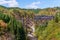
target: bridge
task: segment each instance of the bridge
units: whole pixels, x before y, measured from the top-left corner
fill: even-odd
[[[54,16],[50,16],[40,15],[42,16],[38,15],[34,17],[34,20],[37,20],[35,21],[40,20],[49,20],[54,19]]]

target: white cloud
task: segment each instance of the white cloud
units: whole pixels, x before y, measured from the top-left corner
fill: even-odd
[[[8,4],[8,7],[18,7],[19,5],[17,1],[15,0],[0,0],[0,5]]]
[[[34,8],[35,9],[40,7],[38,5],[40,4],[40,0],[39,2],[34,2],[26,6],[26,8],[30,8],[28,9]]]
[[[7,2],[8,1],[2,0],[0,0],[0,5],[6,4]]]

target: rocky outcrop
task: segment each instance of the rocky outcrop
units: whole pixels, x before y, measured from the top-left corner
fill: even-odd
[[[9,33],[6,33],[0,36],[0,40],[14,40],[14,35],[13,35]]]

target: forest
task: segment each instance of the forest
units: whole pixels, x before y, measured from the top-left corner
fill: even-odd
[[[44,9],[22,9],[22,8],[18,8],[18,7],[5,7],[5,6],[0,6],[0,40],[60,40],[60,7],[54,7],[54,8],[44,8]],[[28,37],[28,33],[32,33],[32,35],[34,35],[35,38],[32,39],[32,38]],[[34,39],[37,38],[37,39]],[[32,27],[33,27],[33,28]],[[34,28],[34,29],[33,29]],[[35,30],[34,30],[35,29]]]

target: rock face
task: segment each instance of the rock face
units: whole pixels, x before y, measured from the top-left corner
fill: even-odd
[[[33,36],[35,35],[29,34],[28,35],[28,40],[38,40],[37,37]]]
[[[14,40],[14,35],[9,32],[6,30],[7,26],[7,22],[6,24],[3,20],[0,20],[0,40]]]
[[[37,39],[34,34],[35,30],[35,25],[34,21],[31,20],[33,19],[27,18],[26,18],[25,22],[25,26],[27,30],[27,34],[28,40],[37,40]]]
[[[0,20],[0,27],[5,28],[7,27],[7,23],[6,23],[2,20]]]
[[[5,33],[5,34],[0,36],[0,40],[14,40],[14,35],[13,35],[9,33]]]

